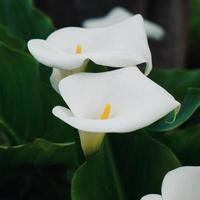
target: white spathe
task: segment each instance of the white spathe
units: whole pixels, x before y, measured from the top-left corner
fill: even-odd
[[[60,93],[65,101],[69,108],[58,106],[53,109],[53,114],[65,122],[81,131],[99,133],[105,133],[114,132],[118,133],[129,132],[146,127],[180,106],[180,103],[175,100],[173,96],[169,94],[166,90],[161,87],[148,78],[136,67],[128,67],[112,71],[100,73],[80,73],[68,76],[62,80],[59,85]],[[100,117],[106,104],[110,104],[111,108],[109,118],[105,120],[101,120]]]
[[[162,195],[148,195],[142,198],[141,200],[199,200],[200,198],[200,167],[181,167],[169,172],[165,177],[162,184]]]
[[[60,29],[52,33],[46,40],[38,39],[33,39],[28,42],[28,48],[32,55],[41,63],[50,67],[54,67],[60,69],[69,70],[81,67],[89,59],[93,61],[94,63],[111,67],[123,67],[134,66],[139,64],[146,63],[147,65],[145,74],[148,75],[152,68],[152,62],[151,53],[149,48],[143,20],[142,15],[137,15],[118,23],[107,27],[97,28],[87,28],[69,27]],[[77,52],[77,47],[79,51]]]
[[[61,80],[66,77],[75,73],[83,72],[85,69],[87,63],[85,63],[85,64],[78,68],[70,70],[66,70],[54,68],[53,69],[52,73],[50,77],[50,82],[55,91],[57,91],[59,94],[59,90],[58,86],[60,81]]]
[[[72,70],[66,70],[54,68],[53,69],[52,73],[50,77],[50,82],[55,91],[57,91],[59,94],[59,90],[58,86],[60,81],[61,80],[66,77],[72,74],[72,72],[71,72]]]
[[[115,7],[105,16],[97,18],[89,19],[85,20],[83,23],[83,27],[90,28],[102,27],[111,25],[117,23],[133,16],[133,13],[132,13],[124,8],[122,7]],[[160,40],[165,36],[165,32],[163,28],[160,26],[154,23],[147,20],[144,20],[144,23],[147,34],[148,37],[153,39],[156,40]]]

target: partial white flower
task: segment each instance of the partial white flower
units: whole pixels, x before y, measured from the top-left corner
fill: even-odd
[[[152,194],[144,196],[141,200],[163,200],[161,196],[156,194]]]
[[[59,85],[60,93],[70,109],[64,107],[58,106],[53,109],[53,114],[65,122],[74,127],[91,135],[95,133],[105,133],[114,132],[118,133],[129,132],[146,127],[180,106],[180,103],[175,100],[168,92],[148,78],[136,67],[128,67],[112,71],[100,73],[80,73],[69,76],[63,79]]]
[[[122,7],[116,7],[112,9],[106,16],[98,18],[88,19],[83,22],[83,27],[90,28],[102,27],[111,25],[117,23],[133,16],[133,13],[132,13],[124,8]],[[144,23],[147,34],[148,37],[153,39],[156,40],[160,40],[165,36],[165,32],[163,28],[160,26],[154,23],[147,20],[145,20]]]
[[[53,69],[52,73],[50,77],[50,82],[55,91],[59,92],[59,88],[58,87],[60,80],[61,80],[66,77],[72,74],[70,70],[66,70],[54,68]]]
[[[151,194],[151,195],[144,196],[141,200],[199,200],[200,198],[200,167],[180,167],[168,173],[167,174],[164,179],[162,185],[162,195]]]
[[[120,23],[112,25],[108,27],[87,29],[89,28],[68,27],[58,30],[51,34],[46,40],[36,39],[30,40],[28,43],[29,52],[42,64],[60,69],[69,70],[78,68],[84,64],[89,59],[98,64],[113,67],[126,67],[146,63],[147,65],[146,74],[149,74],[152,68],[152,60],[142,17],[139,14]]]

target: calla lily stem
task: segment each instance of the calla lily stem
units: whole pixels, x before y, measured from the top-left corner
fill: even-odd
[[[92,133],[81,131],[79,131],[80,140],[81,146],[83,150],[85,156],[87,157],[92,155],[96,153],[97,153],[100,148],[104,138],[105,134],[106,133]]]

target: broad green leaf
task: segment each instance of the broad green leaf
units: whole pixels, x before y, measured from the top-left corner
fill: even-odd
[[[39,80],[38,65],[31,57],[26,54],[16,50],[11,49],[2,43],[0,45],[0,65],[1,63],[0,72],[0,132],[2,143],[12,146],[26,143],[32,141],[36,138],[40,138],[42,137],[53,142],[57,142],[65,143],[74,141],[73,138],[77,131],[71,127],[57,119],[52,114],[52,108],[56,105],[63,105],[64,103],[59,95],[53,91],[53,89]],[[17,149],[14,148],[12,152],[16,159],[10,159],[14,162],[18,163]],[[65,162],[74,162],[75,156],[65,157],[61,154],[62,159],[70,159]],[[31,151],[28,151],[29,146],[23,149],[23,153],[31,156]],[[0,162],[5,161],[4,157],[0,153]],[[57,156],[51,157],[52,162],[57,161]],[[49,149],[46,147],[46,156],[48,156]],[[4,153],[8,151],[10,150],[6,148]],[[37,162],[42,161],[42,158]]]
[[[45,83],[41,83],[40,85],[42,102],[44,118],[44,126],[45,128],[43,133],[43,137],[48,140],[50,141],[57,142],[74,142],[74,140],[77,144],[76,143],[77,152],[79,152],[79,162],[82,162],[82,151],[80,145],[80,141],[77,129],[74,128],[65,123],[53,115],[52,112],[53,107],[60,105],[65,107],[67,106],[60,95],[56,94],[58,93],[53,90],[53,88]],[[74,157],[70,158],[73,159],[73,158]]]
[[[186,70],[175,69],[171,70],[153,70],[149,77],[153,80],[158,84],[165,88],[168,92],[172,94],[178,101],[182,101],[186,93],[188,88],[199,88],[200,86],[200,70],[190,70],[192,71]]]
[[[32,4],[32,0],[0,0],[0,24],[2,24],[8,27],[11,32],[17,36],[27,41],[32,38],[46,38],[53,29],[53,27],[52,23],[49,19],[48,17],[47,17],[35,8],[34,8]]]
[[[188,120],[200,106],[200,88],[191,88],[193,89],[188,89],[187,93],[182,103],[180,111],[176,118],[176,120],[172,123],[169,122],[173,120],[173,118],[172,113],[171,113],[165,117],[148,127],[147,130],[154,131],[154,132],[169,131],[174,129],[178,127]]]
[[[22,165],[26,164],[38,166],[53,165],[63,164],[69,167],[73,167],[78,165],[78,162],[76,153],[76,147],[75,143],[55,143],[49,142],[43,139],[35,139],[32,143],[24,144],[25,145],[11,146],[4,146],[0,145],[0,165],[6,165],[10,166],[17,165]]]
[[[44,65],[40,64],[40,79],[44,82],[50,86],[51,84],[50,83],[50,79],[49,81],[52,71],[53,68],[48,67]]]
[[[39,78],[38,65],[31,57],[26,54],[16,50],[11,49],[2,43],[0,43],[0,108],[0,129],[12,140],[10,141],[16,140],[13,144],[23,143],[41,135],[43,129],[42,125],[43,121],[41,102],[39,88]]]
[[[1,142],[8,145],[0,145],[0,177],[1,175],[0,185],[1,193],[0,198],[5,199],[58,199],[62,199],[67,198],[67,187],[69,191],[69,183],[67,183],[65,175],[67,169],[74,169],[78,164],[77,146],[73,143],[66,143],[70,140],[68,136],[72,134],[61,121],[52,120],[51,110],[54,104],[61,102],[61,98],[47,87],[42,88],[40,84],[38,65],[33,58],[24,53],[9,47],[0,42],[0,136]],[[53,141],[57,141],[61,143],[52,142],[42,139],[34,139],[38,137],[45,137]],[[8,187],[12,194],[8,193]]]
[[[178,159],[175,156],[168,148],[152,138],[142,131],[136,131],[138,132],[126,134],[114,134],[109,137],[109,144],[106,140],[100,152],[95,156],[91,158],[78,169],[73,178],[72,183],[71,196],[72,194],[72,200],[105,200],[109,199],[122,200],[128,199],[137,200],[147,193],[160,193],[161,183],[164,176],[168,171],[180,166]]]
[[[194,126],[181,130],[177,130],[167,133],[166,133],[161,137],[161,141],[164,143],[176,154],[183,164],[184,165],[200,165],[200,125],[196,125],[198,126]]]
[[[66,104],[61,97],[61,96],[56,93],[51,86],[50,86],[45,83],[41,83],[40,86],[41,93],[42,105],[44,113],[44,122],[45,129],[43,133],[43,137],[51,141],[58,142],[70,142],[74,141],[74,137],[77,133],[77,129],[75,129],[63,122],[52,114],[52,111],[53,107],[60,105],[62,106],[66,106]]]
[[[4,26],[0,25],[0,41],[4,43],[13,48],[19,49],[23,50],[25,47],[25,43],[23,42],[24,41],[12,35]]]
[[[32,0],[0,0],[0,24],[4,25],[11,33],[27,42],[29,40],[34,38],[38,38],[45,39],[54,29],[53,25],[50,19],[37,9],[33,6],[33,4]],[[40,69],[40,76],[42,80],[48,81],[50,70],[49,68],[41,66]]]

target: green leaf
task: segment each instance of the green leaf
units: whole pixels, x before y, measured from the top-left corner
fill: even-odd
[[[32,0],[0,0],[0,24],[5,26],[10,32],[21,39],[26,42],[31,39],[38,38],[45,39],[54,29],[53,25],[50,19],[45,15],[33,6]],[[40,69],[40,78],[45,81],[48,82],[48,78],[50,73],[50,68],[45,67],[41,66]],[[20,46],[15,45],[15,49],[17,47],[21,49]],[[12,44],[10,40],[8,45]],[[1,39],[1,33],[0,35],[0,41]]]
[[[0,0],[0,23],[8,27],[11,32],[17,36],[27,41],[32,38],[46,38],[53,29],[53,27],[52,23],[49,19],[48,17],[47,17],[35,8],[33,7],[32,2],[31,0]]]
[[[3,165],[10,165],[8,166],[17,165],[22,165],[27,164],[43,166],[48,165],[52,165],[61,164],[65,165],[69,167],[73,167],[78,165],[78,162],[76,152],[76,148],[75,143],[55,143],[49,142],[43,139],[35,139],[32,143],[24,144],[25,145],[11,146],[0,146],[0,164]]]
[[[103,72],[107,71],[107,67],[106,66],[98,65],[92,61],[90,60],[89,60],[86,67],[84,71],[87,72],[96,73]]]
[[[20,49],[20,50],[24,50],[25,46],[25,43],[23,41],[16,37],[11,34],[4,26],[0,25],[0,41],[4,43],[13,48]]]
[[[66,104],[61,97],[61,96],[56,93],[51,86],[47,85],[47,84],[42,82],[40,85],[41,96],[42,102],[42,107],[44,112],[44,118],[43,122],[45,127],[45,129],[42,136],[48,140],[55,142],[73,142],[75,134],[77,134],[77,129],[75,129],[67,124],[63,122],[52,114],[52,111],[53,107],[60,105],[62,106],[66,106]]]
[[[74,135],[77,131],[52,115],[52,109],[54,106],[61,105],[66,106],[61,97],[48,85],[39,81],[38,64],[34,60],[26,54],[9,48],[3,44],[0,44],[0,61],[1,65],[0,72],[0,128],[7,136],[10,140],[12,144],[24,143],[38,137],[43,137],[54,142],[72,142]]]
[[[5,148],[2,155],[0,153],[0,163],[7,159],[3,155],[10,152],[10,148],[12,149],[12,155],[10,158],[11,162],[16,163],[20,162],[20,156],[23,155],[33,157],[31,153],[32,146],[27,145],[22,149],[23,154],[18,154],[18,148],[12,147],[21,144],[25,144],[28,142],[32,141],[36,138],[44,138],[53,142],[65,143],[74,141],[74,135],[77,131],[73,128],[57,119],[52,115],[52,108],[56,105],[63,105],[64,103],[59,95],[49,86],[39,80],[38,65],[31,57],[26,54],[8,47],[2,43],[0,43],[0,61],[1,65],[0,70],[0,134],[2,143],[11,146],[9,148]],[[62,151],[59,151],[55,156],[51,156],[51,162],[48,156],[48,152],[50,153],[51,148],[46,148],[46,153],[43,158],[39,159],[38,163],[49,162],[49,164],[56,161],[60,157],[56,155],[60,152],[60,156],[64,159],[68,159],[64,162],[74,162],[76,156],[69,154],[69,156],[63,156]],[[45,155],[48,159],[48,162],[44,160]],[[34,146],[34,148],[38,148],[38,145]],[[11,159],[12,156],[17,159]]]
[[[153,70],[149,77],[153,80],[158,84],[165,88],[168,92],[172,94],[178,101],[182,101],[186,93],[188,88],[199,88],[200,86],[200,70],[194,70],[190,71],[186,70],[175,69],[171,70]]]
[[[176,118],[176,119],[173,123],[169,123],[173,118],[174,117],[170,114],[158,121],[153,124],[147,128],[147,130],[155,132],[169,131],[174,129],[178,127],[188,120],[200,106],[200,88],[190,88],[192,89],[188,89],[187,93],[182,103],[180,111]]]
[[[200,130],[200,125],[196,125],[198,126],[194,126],[181,130],[176,130],[169,133],[164,134],[161,140],[164,143],[176,154],[183,164],[184,165],[200,165]]]
[[[43,129],[42,124],[42,120],[43,120],[41,103],[39,87],[39,78],[38,65],[31,57],[26,54],[8,47],[2,43],[0,43],[0,104],[0,128],[7,136],[13,140],[16,140],[14,144],[24,143],[25,141],[29,141],[38,136],[40,136]]]
[[[77,131],[65,123],[53,116],[52,109],[54,106],[61,105],[66,106],[61,97],[50,86],[45,83],[43,83],[39,80],[38,65],[30,56],[21,52],[11,49],[3,44],[0,44],[0,61],[1,65],[0,72],[0,128],[10,139],[12,144],[24,143],[38,137],[43,137],[54,142],[72,142],[74,135]]]
[[[119,200],[128,199],[137,200],[147,193],[160,193],[162,179],[167,172],[181,165],[175,156],[168,148],[152,138],[142,131],[138,131],[134,133],[124,134],[114,134],[109,137],[109,144],[106,140],[100,152],[95,157],[91,158],[78,169],[73,178],[72,183],[71,196],[72,194],[72,200],[94,200],[121,199]]]

